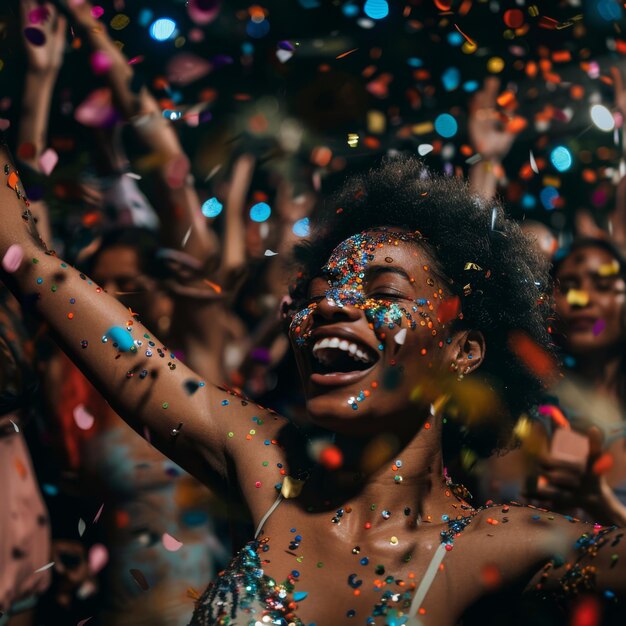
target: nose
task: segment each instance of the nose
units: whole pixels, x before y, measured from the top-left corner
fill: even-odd
[[[340,295],[337,290],[331,290],[326,293],[324,298],[320,300],[314,314],[315,316],[320,317],[328,321],[355,321],[359,319],[361,315],[361,310],[355,307],[353,302],[358,301],[359,295],[357,292],[349,294],[343,290]]]

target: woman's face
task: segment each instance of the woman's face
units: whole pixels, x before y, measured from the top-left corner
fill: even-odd
[[[624,280],[620,275],[619,264],[608,251],[595,247],[577,249],[562,262],[555,277],[555,310],[562,324],[562,331],[566,349],[576,356],[613,349],[626,339],[625,312],[626,286]]]
[[[348,238],[335,249],[318,277],[310,282],[308,303],[292,319],[290,333],[307,400],[307,410],[313,423],[333,430],[350,432],[356,419],[361,435],[379,431],[382,424],[392,430],[393,426],[381,418],[406,418],[417,413],[417,403],[431,402],[432,389],[427,381],[448,370],[454,355],[447,324],[440,323],[438,317],[456,318],[456,314],[442,316],[439,308],[448,293],[431,267],[432,261],[419,243],[419,237],[409,232],[383,229],[368,231]],[[454,302],[448,297],[444,307],[447,311]]]

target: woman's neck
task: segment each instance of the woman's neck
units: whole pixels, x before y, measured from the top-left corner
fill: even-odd
[[[460,504],[449,488],[444,477],[440,443],[441,438],[440,421],[434,418],[430,429],[420,428],[404,447],[398,444],[399,440],[385,435],[361,439],[340,435],[335,437],[335,444],[343,454],[344,464],[338,471],[325,471],[322,467],[314,480],[316,489],[324,499],[325,508],[335,513],[349,507],[351,522],[362,526],[369,523],[373,529],[391,516],[397,519],[403,517],[415,521],[441,522],[443,516],[453,517],[460,513]]]

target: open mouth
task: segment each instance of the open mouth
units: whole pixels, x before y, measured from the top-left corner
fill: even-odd
[[[356,373],[368,371],[380,358],[376,352],[367,346],[337,337],[324,337],[316,341],[312,348],[312,355],[313,373],[324,375]]]

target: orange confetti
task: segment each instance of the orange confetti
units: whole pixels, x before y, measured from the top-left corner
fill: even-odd
[[[611,470],[614,464],[614,460],[613,456],[609,452],[605,452],[593,463],[592,468],[592,472],[597,475],[601,475],[606,474],[610,470]]]
[[[15,171],[11,171],[8,177],[8,179],[7,183],[10,188],[14,190],[16,189],[17,185],[19,182],[19,178],[16,172]]]
[[[222,292],[222,287],[213,282],[207,279],[204,279],[204,283],[206,284],[216,291],[218,294]]]
[[[336,56],[336,60],[341,59],[353,53],[358,50],[358,48],[354,48],[354,49],[347,51]]]
[[[457,24],[453,24],[457,30],[471,46],[476,46],[477,44],[467,35],[459,28]]]
[[[528,336],[524,331],[518,330],[514,330],[509,334],[508,341],[509,348],[526,367],[533,373],[542,378],[552,376],[557,370],[557,365],[553,357]]]

